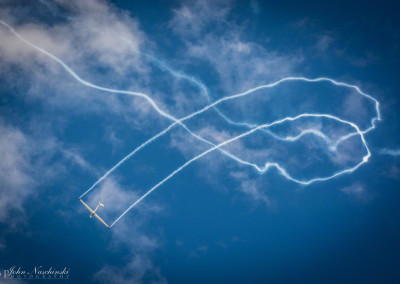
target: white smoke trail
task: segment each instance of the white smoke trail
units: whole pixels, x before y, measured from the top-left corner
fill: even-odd
[[[114,93],[122,94],[141,97],[148,101],[155,110],[161,115],[171,120],[176,121],[177,119],[173,117],[159,108],[155,102],[147,95],[143,93],[130,91],[121,90],[108,88],[97,85],[89,82],[85,80],[80,77],[66,64],[60,59],[51,53],[32,43],[25,39],[18,33],[12,27],[0,19],[0,24],[1,24],[8,28],[10,32],[14,34],[18,38],[33,48],[44,54],[54,60],[58,63],[75,79],[79,82],[88,87],[107,92]]]
[[[181,80],[185,80],[189,82],[198,87],[202,94],[208,99],[209,103],[213,102],[208,89],[200,80],[199,80],[194,77],[179,71],[177,71],[172,68],[164,62],[152,55],[138,50],[132,42],[124,38],[120,38],[129,44],[134,52],[145,57],[154,63],[159,68],[168,72],[177,79]],[[301,131],[298,135],[294,136],[290,136],[282,137],[276,134],[271,131],[264,129],[259,129],[262,131],[270,135],[278,140],[292,142],[299,140],[303,136],[308,134],[312,134],[319,137],[324,140],[327,144],[331,145],[329,149],[336,149],[340,142],[334,143],[323,133],[317,130],[313,129],[305,129]],[[252,124],[245,122],[237,122],[230,118],[226,115],[216,106],[212,108],[228,123],[232,125],[245,127],[251,129],[257,127],[257,124]]]
[[[354,89],[362,95],[374,101],[376,105],[377,117],[371,120],[371,127],[363,131],[360,130],[360,133],[365,134],[375,127],[375,121],[380,119],[379,102],[372,97],[364,93],[356,86],[336,81],[332,79],[323,77],[319,78],[311,79],[303,77],[287,77],[270,84],[260,86],[238,94],[222,98],[207,106],[195,112],[176,121],[165,129],[146,141],[131,152],[109,170],[86,191],[81,196],[81,198],[92,190],[97,185],[120,166],[127,160],[150,143],[166,133],[177,124],[181,125],[185,129],[196,138],[208,144],[216,146],[213,143],[205,139],[190,131],[182,122],[192,118],[210,109],[223,102],[249,95],[257,90],[274,87],[286,81],[296,81],[317,82],[326,81],[338,86],[343,86]],[[228,156],[241,164],[251,166],[260,172],[264,172],[256,164],[244,161],[232,154],[222,149],[218,149]],[[296,182],[294,178],[289,176],[283,168],[281,172],[286,178]],[[299,138],[305,134],[301,134],[295,137],[289,137],[292,141]],[[353,134],[346,135],[346,139],[358,134],[358,131]],[[340,120],[340,119],[336,117],[334,118]],[[344,138],[340,141],[346,140]]]
[[[207,150],[196,156],[175,170],[165,178],[158,183],[149,190],[144,194],[119,216],[110,226],[111,227],[121,219],[126,213],[143,200],[143,199],[160,186],[193,162],[199,159],[209,153],[243,137],[247,136],[260,129],[270,127],[274,125],[282,123],[286,121],[293,121],[303,117],[323,117],[332,119],[349,125],[354,128],[360,136],[363,143],[367,151],[367,155],[363,157],[362,161],[355,166],[336,173],[330,176],[321,178],[316,178],[311,180],[305,181],[298,180],[293,178],[289,176],[285,170],[275,163],[266,163],[264,167],[260,168],[252,164],[253,166],[257,167],[260,172],[266,172],[270,167],[274,167],[278,169],[282,175],[295,182],[305,185],[307,185],[317,181],[324,181],[328,180],[345,173],[349,173],[353,172],[357,169],[363,164],[366,163],[371,155],[370,151],[365,140],[364,135],[357,125],[351,122],[343,120],[334,116],[323,114],[302,114],[295,117],[288,117],[268,124],[264,124],[252,129],[249,131],[235,137],[227,140]]]
[[[89,192],[115,170],[136,153],[155,140],[166,133],[177,124],[181,126],[196,138],[212,146],[212,147],[188,161],[150,189],[113,222],[111,226],[121,219],[126,213],[158,187],[196,160],[217,149],[227,156],[244,165],[251,166],[261,173],[266,172],[269,168],[273,167],[277,169],[281,175],[294,182],[305,185],[320,181],[325,181],[336,177],[340,175],[353,172],[363,164],[367,162],[371,154],[363,135],[374,129],[381,116],[379,108],[379,102],[371,96],[361,91],[358,86],[336,81],[330,78],[322,77],[312,79],[304,77],[287,77],[272,83],[256,87],[241,93],[230,96],[224,97],[191,114],[179,119],[176,118],[159,108],[155,102],[148,95],[137,92],[107,88],[99,86],[84,80],[80,77],[65,63],[54,55],[30,42],[25,39],[6,23],[0,20],[0,23],[6,27],[18,38],[33,48],[46,55],[57,62],[79,82],[86,86],[103,91],[112,93],[129,95],[141,97],[148,101],[151,105],[158,113],[174,122],[165,129],[146,141],[126,156],[109,170],[86,191],[79,197],[81,198]],[[253,133],[258,130],[268,131],[267,128],[287,121],[293,121],[303,117],[325,117],[352,126],[356,131],[340,138],[336,142],[330,149],[335,150],[338,144],[356,135],[359,135],[367,152],[362,161],[354,166],[335,173],[330,176],[324,177],[320,177],[308,180],[299,180],[289,175],[285,169],[276,163],[267,162],[263,168],[253,163],[243,160],[221,148],[223,146]],[[220,112],[216,106],[220,103],[249,95],[258,90],[272,88],[286,81],[322,82],[329,82],[337,86],[345,87],[353,89],[358,93],[375,103],[376,115],[371,121],[371,126],[364,130],[360,130],[356,124],[339,118],[329,114],[317,114],[307,113],[299,115],[295,117],[287,117],[268,124],[258,125],[253,125],[241,122],[234,122]],[[190,131],[183,122],[192,118],[212,108],[215,109],[222,117],[232,124],[243,125],[251,129],[250,130],[238,136],[227,140],[222,143],[217,145]],[[290,137],[279,137],[271,132],[267,132],[276,138],[287,141],[295,141],[299,139],[304,135],[311,134],[318,136],[331,144],[331,142],[326,135],[317,130],[308,129],[302,131],[299,135]],[[173,75],[193,82],[199,86],[208,97],[208,92],[206,87],[202,83],[187,75],[178,73],[164,65],[163,67]]]

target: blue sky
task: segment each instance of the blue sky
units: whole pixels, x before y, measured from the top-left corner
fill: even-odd
[[[70,268],[71,283],[392,283],[398,282],[400,224],[399,193],[400,164],[399,107],[400,23],[397,15],[398,5],[389,1],[377,3],[357,1],[351,3],[306,1],[300,5],[297,1],[56,1],[3,1],[0,5],[0,19],[12,27],[27,42],[23,42],[4,25],[0,26],[0,272],[13,266],[29,269],[37,265]],[[196,137],[178,124],[139,151],[95,186],[83,199],[93,207],[99,200],[106,205],[98,213],[110,224],[118,220],[109,230],[90,216],[77,199],[129,153],[174,122],[154,107],[175,118],[185,117],[220,99],[289,77],[325,78],[355,86],[378,101],[382,120],[373,120],[377,115],[374,100],[363,96],[352,87],[338,86],[327,81],[309,82],[302,80],[286,81],[272,88],[259,89],[246,96],[223,102],[183,123]],[[306,113],[326,115],[321,117],[305,117],[264,128],[221,147],[196,160],[157,188],[121,218],[117,219],[135,201],[183,164],[212,147],[197,137],[217,145],[244,133],[257,126]],[[104,88],[137,92],[124,94],[96,89],[83,84],[55,59],[59,59],[83,80]],[[351,169],[360,164],[357,169],[326,181],[303,185],[289,179],[308,181]],[[263,173],[258,172],[267,162],[280,164],[287,176],[274,167]],[[353,124],[364,133],[347,138],[333,150],[331,146],[341,137],[356,133]],[[26,280],[3,280],[12,283],[30,283]],[[292,142],[285,140],[303,134]],[[36,45],[52,55],[40,52]],[[339,117],[344,123],[327,116]]]

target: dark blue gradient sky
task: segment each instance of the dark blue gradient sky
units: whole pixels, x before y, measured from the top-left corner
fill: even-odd
[[[102,92],[83,86],[54,61],[19,41],[4,26],[0,27],[0,272],[13,266],[29,269],[35,266],[70,267],[72,283],[398,283],[400,278],[400,190],[399,80],[400,58],[400,5],[394,1],[302,1],[99,1],[6,1],[0,2],[0,19],[10,24],[25,38],[59,57],[84,79],[102,86],[146,93],[172,115],[182,117],[217,99],[289,76],[326,77],[358,86],[379,101],[382,118],[375,129],[364,136],[373,156],[356,171],[325,182],[302,186],[286,179],[274,169],[262,174],[237,163],[217,152],[213,152],[185,169],[157,189],[109,230],[91,218],[77,198],[111,167],[136,147],[170,124],[141,99]],[[258,93],[248,98],[221,105],[221,112],[234,119],[259,124],[308,111],[335,114],[366,128],[375,114],[370,102],[347,90],[324,83],[309,84],[296,82]],[[92,206],[100,199],[106,205],[99,214],[110,223],[141,195],[175,169],[208,147],[176,127],[128,161],[84,198]],[[365,153],[359,138],[351,139],[333,155],[317,137],[308,136],[295,143],[280,143],[261,132],[225,148],[260,164],[271,158],[279,160],[295,176],[301,179],[323,176],[358,163]],[[216,143],[243,132],[243,128],[229,124],[213,111],[187,122],[187,126]],[[336,123],[322,119],[305,119],[273,130],[287,136],[307,127],[320,129],[334,136],[349,130]],[[195,79],[208,87],[209,99],[195,83],[177,78],[164,66]]]

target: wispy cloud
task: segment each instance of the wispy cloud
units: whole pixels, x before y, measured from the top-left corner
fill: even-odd
[[[203,245],[189,252],[189,257],[192,257],[197,258],[207,253],[207,252],[209,248],[209,246],[205,245]]]
[[[82,154],[76,149],[69,149],[65,148],[60,150],[66,160],[71,162],[73,165],[77,165],[80,168],[92,174],[98,174],[98,170],[86,160],[84,158]]]
[[[265,192],[265,185],[261,180],[250,177],[249,173],[245,171],[238,171],[237,170],[232,172],[228,175],[235,180],[237,185],[235,188],[249,197],[253,202],[260,202],[273,209],[276,205]],[[236,167],[232,167],[226,166],[227,162],[226,158],[217,158],[213,155],[210,155],[199,161],[203,166],[197,172],[208,181],[212,184],[216,184],[220,185],[215,178],[216,173],[224,174],[223,170],[227,167],[232,171]],[[194,153],[201,152],[207,149],[206,145],[200,144],[191,137],[185,133],[178,132],[171,136],[171,146],[175,147],[185,155],[185,156],[190,157],[194,155]],[[266,149],[253,150],[245,146],[245,144],[239,141],[227,148],[229,151],[252,161],[256,160],[259,156],[267,156],[274,151]],[[198,131],[198,134],[206,138],[215,143],[219,143],[228,139],[232,136],[223,130],[218,130],[213,127],[204,127]]]
[[[111,229],[113,244],[110,249],[117,248],[127,248],[126,257],[127,260],[123,266],[116,266],[108,264],[104,265],[94,276],[95,280],[101,283],[144,283],[144,279],[151,279],[152,283],[167,283],[164,277],[157,266],[153,262],[152,257],[153,251],[161,246],[160,242],[156,237],[152,237],[151,234],[145,232],[144,226],[151,215],[158,214],[162,211],[160,206],[153,204],[145,204],[136,210],[135,219],[126,218]],[[125,190],[115,179],[108,179],[103,185],[100,190],[90,197],[89,203],[96,204],[100,199],[105,206],[99,214],[119,212],[127,207],[131,200],[136,198],[137,196],[134,192]],[[107,212],[107,207],[110,208]]]
[[[57,2],[77,20],[57,23],[50,25],[45,23],[23,24],[8,10],[4,11],[11,23],[15,24],[18,32],[29,40],[62,58],[88,80],[146,91],[164,108],[179,114],[191,111],[193,107],[205,103],[197,89],[191,92],[192,96],[188,95],[187,88],[172,86],[174,96],[169,96],[154,87],[154,77],[162,81],[162,87],[171,83],[171,77],[152,76],[154,69],[139,53],[132,50],[141,50],[149,41],[140,28],[138,21],[104,1],[87,0]],[[303,60],[302,54],[295,51],[287,55],[247,40],[240,24],[229,18],[234,1],[201,1],[186,1],[174,10],[169,26],[184,43],[182,55],[186,60],[206,62],[215,78],[213,95],[225,96],[294,73]],[[112,96],[103,96],[76,83],[55,63],[19,41],[4,29],[0,29],[1,42],[0,47],[0,72],[14,81],[16,77],[6,73],[14,66],[20,67],[27,75],[28,95],[59,109],[67,108],[78,113],[93,111],[100,114],[111,113],[128,124],[150,132],[156,127],[143,128],[154,124],[157,116],[149,104],[139,98],[121,100]],[[141,218],[126,218],[113,227],[112,234],[115,247],[127,246],[127,264],[121,267],[107,264],[94,276],[97,281],[107,283],[143,282],[145,278],[154,282],[165,283],[165,279],[151,259],[153,251],[160,246],[160,241],[144,231],[145,223],[149,215],[160,212],[160,206],[143,205],[138,213]],[[32,148],[31,138],[16,128],[0,124],[0,155],[6,157],[0,164],[0,182],[4,184],[0,190],[0,221],[5,220],[15,211],[23,213],[23,204],[34,192],[37,181],[31,172],[37,165],[32,158],[40,148]],[[88,203],[94,205],[101,200],[106,206],[102,212],[111,215],[126,208],[138,197],[134,191],[127,191],[115,176],[104,181],[99,188],[90,195]],[[273,208],[274,203],[266,192],[265,185],[245,172],[237,169],[228,175],[236,181],[237,189],[253,201]],[[48,149],[60,148],[64,159],[88,173],[97,174],[98,170],[87,160],[80,150],[73,147],[68,149],[65,145],[49,135]],[[279,149],[253,148],[242,141],[238,141],[225,148],[249,159],[262,159],[279,153]],[[206,147],[200,143],[194,144],[191,137],[179,133],[171,136],[170,147],[176,148],[188,157],[202,150]],[[203,124],[197,130],[199,134],[218,143],[232,137],[235,132]],[[207,172],[220,168],[224,160],[211,154],[201,161],[207,164]],[[364,196],[365,189],[360,183],[341,189],[344,193],[357,197]],[[109,127],[104,135],[114,147],[121,144],[121,138]],[[322,37],[316,48],[328,50],[333,40]],[[251,1],[251,7],[255,14],[259,13],[257,2]],[[48,85],[52,92],[41,92],[42,83]],[[195,254],[207,251],[208,245],[196,249]],[[342,163],[348,156],[335,157],[337,163]],[[54,166],[43,162],[38,168]],[[125,78],[136,78],[128,83]],[[31,72],[40,68],[44,72]],[[45,154],[51,158],[51,151]],[[105,72],[92,72],[99,69]]]
[[[315,48],[319,53],[324,54],[330,49],[332,44],[334,43],[335,39],[333,35],[325,34],[319,37],[316,44],[315,43]]]
[[[184,2],[175,12],[170,24],[180,37],[186,46],[185,54],[198,60],[203,60],[212,65],[217,72],[218,76],[219,86],[224,93],[238,92],[275,79],[280,78],[288,74],[293,74],[294,69],[303,61],[302,55],[296,52],[292,54],[281,54],[276,51],[267,49],[256,42],[248,41],[243,29],[243,24],[234,21],[230,16],[232,9],[235,4],[233,1],[212,1],[202,0],[193,2]],[[251,5],[256,8],[256,3]]]
[[[35,124],[31,125],[28,131],[7,123],[0,119],[0,154],[2,158],[0,162],[0,221],[8,226],[12,227],[19,223],[26,220],[24,205],[28,199],[32,200],[43,193],[40,188],[64,176],[69,166],[82,170],[91,174],[95,174],[98,171],[87,161],[83,157],[76,149],[69,148],[54,137],[52,133],[43,134],[43,127]]]
[[[32,156],[34,153],[32,148],[30,147],[29,140],[21,131],[0,121],[0,156],[2,157],[0,160],[0,222],[15,223],[16,223],[16,219],[15,213],[24,213],[23,204],[26,202],[27,198],[34,194],[34,189],[37,183],[32,176]],[[13,216],[13,222],[9,222],[12,214]]]
[[[59,140],[58,134],[63,133],[64,122],[51,124],[46,122],[55,120],[53,110],[60,116],[66,113],[70,114],[95,113],[116,115],[118,123],[126,123],[133,128],[157,122],[158,116],[143,100],[117,97],[94,92],[77,83],[55,62],[20,41],[2,26],[0,32],[0,73],[3,79],[22,89],[23,93],[15,93],[28,103],[39,102],[44,110],[39,119],[31,118],[37,125],[32,125],[29,133],[0,120],[0,168],[0,222],[15,225],[19,218],[23,220],[27,200],[42,193],[37,188],[50,180],[60,180],[70,167],[96,176],[99,169],[94,166],[83,152],[89,145],[72,146]],[[60,21],[55,21],[50,24],[39,19],[33,23],[23,23],[15,9],[11,9],[13,4],[1,6],[0,12],[2,19],[13,25],[23,37],[61,58],[82,77],[93,82],[101,82],[120,87],[136,89],[148,90],[152,83],[148,76],[150,65],[132,50],[139,49],[147,40],[145,35],[139,28],[138,22],[106,1],[87,0],[83,1],[56,1],[59,8],[56,13],[64,13],[67,17]],[[126,247],[127,264],[123,267],[105,265],[95,276],[97,281],[105,283],[125,283],[129,282],[142,283],[144,276],[162,284],[165,280],[151,258],[153,250],[159,246],[158,240],[144,231],[143,226],[148,215],[161,210],[158,205],[143,207],[140,220],[121,222],[112,230],[113,245]],[[112,214],[119,210],[125,209],[129,202],[135,198],[135,193],[126,191],[115,178],[106,181],[89,202],[96,202],[100,200],[106,204],[105,213]],[[109,128],[104,131],[106,137],[116,148],[120,143],[120,138]],[[32,12],[35,5],[28,3],[24,9]],[[126,75],[135,76],[135,80],[126,80]],[[11,72],[16,66],[21,73]],[[104,72],[93,72],[100,69]]]
[[[392,149],[384,148],[379,151],[379,154],[384,155],[389,155],[395,157],[400,156],[400,149]]]
[[[204,34],[212,25],[215,28],[226,22],[226,17],[231,10],[232,4],[233,1],[227,0],[219,0],[215,1],[203,0],[198,1],[183,1],[178,9],[174,9],[174,15],[170,23],[170,25],[175,32],[186,38],[196,37]]]
[[[45,22],[18,24],[13,25],[22,36],[34,44],[52,53],[63,60],[77,72],[81,77],[95,82],[107,78],[108,83],[117,86],[121,86],[121,78],[127,75],[140,74],[141,84],[146,81],[147,68],[133,48],[140,49],[141,44],[146,41],[145,36],[138,27],[137,21],[103,1],[86,0],[60,3],[68,13],[78,17],[73,21],[61,21],[50,25]],[[18,82],[18,85],[28,86],[29,90],[25,95],[40,99],[47,104],[61,108],[82,109],[89,111],[104,112],[105,108],[110,113],[124,114],[129,121],[134,121],[133,117],[142,110],[139,104],[131,104],[136,107],[136,113],[126,111],[126,101],[114,100],[107,96],[94,92],[79,84],[62,69],[57,62],[44,55],[18,39],[5,28],[1,26],[0,33],[2,40],[0,47],[1,58],[0,63],[2,67],[0,73],[12,83]],[[1,9],[3,19],[7,19],[10,24],[20,20],[13,17],[12,9]],[[9,68],[16,65],[27,74],[22,81],[19,77],[13,76],[14,72],[8,72]],[[129,82],[129,88],[137,85],[139,80]],[[97,68],[102,68],[104,72],[93,72]],[[48,88],[49,92],[43,92],[44,85]],[[43,72],[31,72],[41,68]],[[148,117],[147,110],[143,108],[144,114]],[[125,87],[128,82],[124,81]]]
[[[371,197],[367,190],[366,186],[359,182],[355,182],[349,186],[345,187],[340,189],[342,192],[358,201],[365,202],[367,202]]]
[[[258,202],[265,204],[268,208],[272,209],[276,209],[276,204],[266,193],[266,189],[267,185],[259,180],[249,177],[248,173],[244,172],[233,172],[229,175],[235,179],[236,179],[239,184],[237,188],[239,191],[245,194],[250,197],[253,201]]]
[[[99,271],[94,275],[94,279],[100,283],[110,283],[114,284],[125,283],[148,283],[143,281],[143,279],[151,279],[151,283],[157,283],[162,284],[167,282],[166,278],[162,275],[159,269],[155,268],[150,258],[145,254],[133,254],[127,264],[122,267],[119,267],[107,265],[105,266]]]

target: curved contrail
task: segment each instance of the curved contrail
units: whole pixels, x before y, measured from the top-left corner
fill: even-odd
[[[336,173],[328,177],[321,178],[317,178],[307,181],[303,181],[292,178],[289,179],[301,184],[307,185],[317,181],[323,181],[331,179],[342,174],[354,172],[357,169],[363,164],[366,163],[371,155],[370,151],[365,140],[364,135],[357,125],[351,122],[338,118],[334,116],[323,114],[302,114],[295,117],[288,117],[268,124],[264,124],[250,130],[249,131],[227,140],[207,150],[196,156],[179,167],[166,177],[150,189],[144,194],[119,216],[110,226],[111,227],[117,222],[130,210],[140,202],[147,196],[156,189],[186,167],[195,161],[199,159],[209,153],[217,149],[239,139],[249,135],[258,130],[264,128],[270,127],[274,125],[282,123],[286,121],[293,121],[300,118],[305,117],[324,117],[339,121],[339,122],[347,124],[356,129],[356,131],[360,136],[365,147],[367,151],[367,155],[365,155],[360,163],[353,167]],[[264,167],[260,168],[257,167],[260,172],[265,172],[271,167],[276,167],[283,175],[287,174],[285,170],[276,163],[266,163]]]
[[[46,55],[61,65],[72,77],[85,86],[107,92],[142,97],[162,116],[173,121],[168,127],[146,141],[131,152],[109,170],[101,177],[86,191],[79,197],[81,198],[89,192],[115,170],[131,157],[146,146],[166,133],[176,125],[180,125],[193,136],[197,139],[212,146],[212,147],[188,161],[170,174],[150,189],[119,216],[112,224],[111,227],[117,222],[130,210],[153,191],[186,167],[195,161],[215,150],[219,150],[225,155],[244,165],[251,166],[262,174],[272,167],[277,169],[279,173],[289,180],[304,185],[308,185],[315,182],[328,180],[336,177],[340,175],[353,172],[363,164],[367,162],[371,154],[365,139],[364,135],[375,128],[376,124],[381,118],[379,107],[379,102],[371,96],[361,91],[358,86],[341,82],[325,77],[312,78],[300,77],[287,77],[272,83],[259,86],[238,94],[224,97],[182,118],[178,119],[163,110],[147,95],[143,93],[109,88],[104,87],[88,82],[80,77],[66,64],[60,59],[51,53],[32,43],[25,39],[8,24],[1,20],[0,23],[6,27],[18,38],[33,48]],[[288,81],[321,82],[328,82],[338,86],[354,89],[358,93],[375,103],[376,116],[371,119],[371,126],[366,129],[362,130],[354,123],[329,114],[306,113],[293,117],[288,117],[269,123],[260,125],[250,124],[243,122],[235,122],[222,113],[217,107],[220,103],[231,100],[250,95],[256,91],[274,87],[284,82]],[[356,135],[359,135],[365,148],[367,153],[359,163],[354,166],[335,173],[326,177],[320,177],[308,180],[300,180],[293,177],[282,167],[278,163],[268,162],[261,168],[257,164],[246,161],[221,148],[230,143],[253,133],[258,130],[266,132],[277,139],[288,141],[296,141],[306,134],[312,134],[324,139],[327,143],[331,144],[330,150],[334,151],[340,143]],[[228,123],[248,127],[250,130],[216,145],[212,142],[192,132],[183,122],[211,109],[216,110]],[[355,132],[350,133],[340,138],[334,143],[323,133],[317,130],[311,129],[304,130],[296,136],[281,137],[269,131],[269,127],[289,121],[293,121],[305,117],[314,117],[331,119],[350,126],[355,129]],[[207,88],[199,81],[192,77],[175,71],[154,57],[144,54],[149,58],[155,61],[177,78],[188,80],[197,85],[211,101]]]
[[[340,140],[342,141],[352,136],[360,134],[364,134],[375,128],[375,124],[376,120],[380,120],[379,102],[371,96],[364,93],[356,86],[336,81],[332,79],[323,77],[312,79],[301,77],[287,77],[270,84],[263,85],[235,95],[224,97],[205,107],[176,121],[160,132],[139,146],[131,152],[109,170],[101,177],[85,192],[81,196],[81,198],[88,193],[127,160],[139,151],[152,142],[169,131],[173,127],[178,124],[180,125],[196,138],[208,144],[215,146],[215,144],[190,131],[182,122],[192,118],[208,110],[225,101],[231,100],[248,95],[258,90],[262,89],[275,87],[283,82],[296,80],[310,82],[317,82],[326,81],[339,86],[343,86],[355,89],[358,92],[362,95],[374,101],[376,105],[377,117],[372,119],[370,127],[365,130],[359,132],[351,133],[345,136],[346,138]],[[259,168],[256,164],[244,161],[231,153],[218,147],[218,149],[229,157],[242,164],[251,166],[260,172],[266,172]],[[318,179],[313,179],[312,182],[302,182],[292,177],[282,168],[282,167],[278,167],[280,173],[288,179],[304,185],[310,184],[316,181],[321,181]],[[290,139],[298,139],[304,134],[301,134],[296,137]],[[336,175],[331,177],[332,178],[338,175]]]

